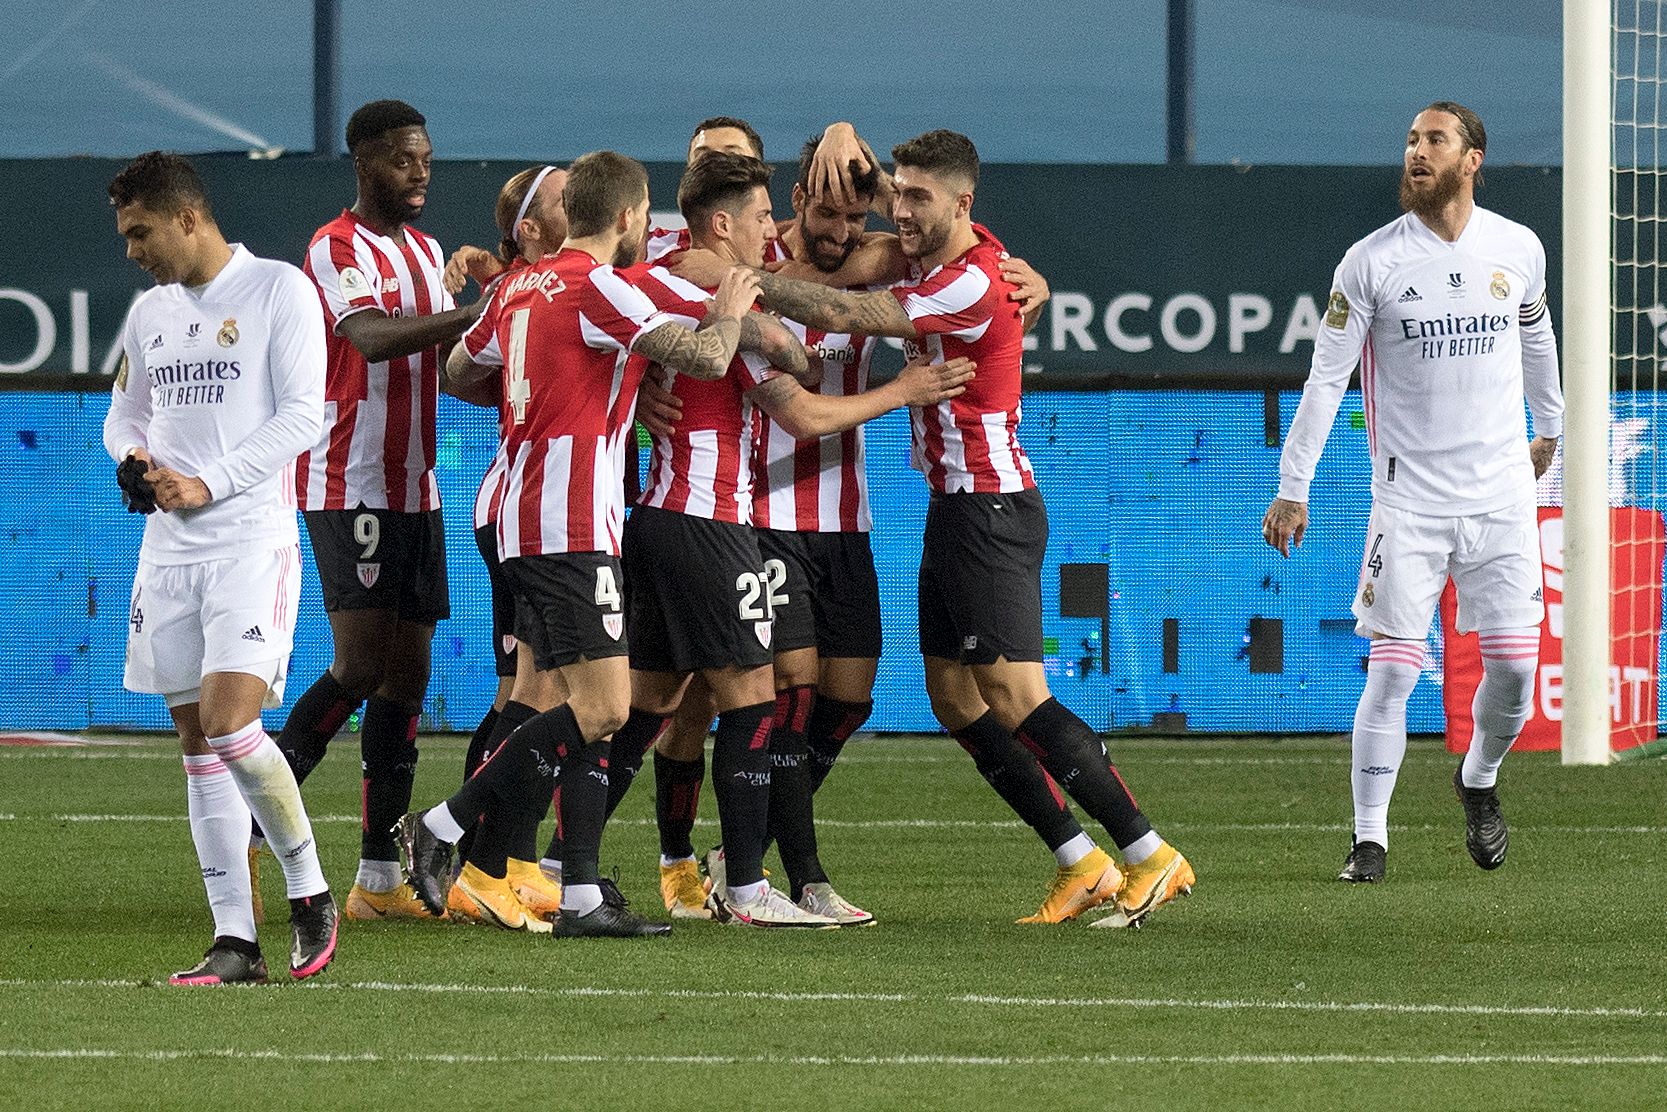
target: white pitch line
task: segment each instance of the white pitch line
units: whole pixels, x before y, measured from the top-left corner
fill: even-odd
[[[844,820],[818,818],[819,828],[860,830],[916,829],[929,830],[1004,830],[1024,828],[1019,820],[989,820],[921,818]],[[1209,833],[1334,833],[1351,829],[1346,822],[1316,823],[1287,822],[1271,823],[1223,823],[1167,821],[1164,828]],[[189,821],[185,814],[55,813],[34,815],[0,812],[0,822],[121,823],[176,823]],[[1611,825],[1607,826],[1533,825],[1512,823],[1516,833],[1571,835],[1667,835],[1667,825]],[[1436,824],[1391,824],[1390,830],[1405,833],[1435,833],[1450,830],[1449,826]],[[362,824],[362,817],[355,814],[324,814],[311,816],[311,822],[327,824]],[[612,826],[650,827],[656,824],[651,818],[616,818],[609,821]],[[717,828],[717,819],[696,819],[696,827]]]
[[[1005,1068],[1074,1065],[1324,1066],[1329,1065],[1459,1066],[1526,1065],[1569,1067],[1667,1066],[1667,1055],[1436,1054],[1420,1055],[1301,1054],[964,1056],[939,1054],[855,1055],[823,1055],[519,1054],[334,1052],[326,1053],[216,1048],[129,1050],[84,1048],[0,1048],[0,1059],[68,1061],[154,1061],[208,1060],[265,1061],[307,1064],[568,1064],[825,1066]]]
[[[1667,1011],[1640,1007],[1397,1002],[1389,1001],[1302,1001],[1245,999],[1129,998],[1044,998],[979,994],[860,993],[622,988],[599,986],[556,986],[366,981],[333,982],[308,979],[293,986],[299,990],[333,992],[375,992],[450,995],[689,1000],[765,1000],[787,1003],[861,1003],[880,1002],[925,1004],[937,1007],[948,1003],[1033,1008],[1075,1007],[1231,1011],[1287,1011],[1329,1013],[1378,1013],[1394,1015],[1466,1015],[1521,1018],[1665,1019]],[[49,980],[0,979],[0,988],[41,989],[88,988],[131,989],[157,987],[157,982],[125,979],[71,979]]]

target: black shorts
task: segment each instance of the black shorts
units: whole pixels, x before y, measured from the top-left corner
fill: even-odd
[[[1041,492],[1034,489],[1011,494],[932,493],[926,520],[919,576],[919,630],[922,655],[973,664],[993,664],[999,656],[1010,661],[1042,661],[1041,569],[1048,535],[1048,520]]]
[[[513,590],[503,573],[498,551],[495,524],[488,524],[475,529],[475,539],[488,573],[491,605],[493,649],[496,675],[501,678],[514,676],[516,671],[516,651],[517,639],[515,631],[516,604]]]
[[[515,594],[515,634],[532,648],[536,665],[541,671],[569,665],[582,658],[594,660],[628,654],[620,561],[607,553],[586,552],[513,557],[502,562],[503,573]]]
[[[759,529],[756,534],[770,588],[774,619],[773,648],[778,653],[815,646],[821,658],[879,658],[882,646],[879,588],[869,535],[864,532],[820,532]]]
[[[770,593],[754,528],[638,505],[627,518],[622,541],[633,670],[682,673],[729,666],[752,668],[770,664],[773,659],[773,632]]]
[[[397,611],[399,619],[433,625],[450,616],[441,510],[414,513],[362,507],[350,510],[305,511],[304,517],[319,572],[325,611],[376,609]]]

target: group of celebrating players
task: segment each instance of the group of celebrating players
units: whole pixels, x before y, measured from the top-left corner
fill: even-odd
[[[999,795],[1054,853],[1058,867],[1044,903],[1021,922],[1058,923],[1110,907],[1092,926],[1130,927],[1194,886],[1193,866],[1151,827],[1090,727],[1050,695],[1043,668],[1040,579],[1048,517],[1019,437],[1022,339],[1048,297],[1046,283],[971,216],[980,162],[968,137],[937,129],[894,147],[892,174],[848,124],[834,124],[802,148],[789,220],[774,220],[761,140],[743,120],[719,116],[696,126],[677,199],[686,230],[651,229],[646,170],[611,150],[514,174],[496,200],[499,249],[444,252],[412,224],[425,205],[433,150],[420,112],[386,99],[356,110],[347,127],[358,198],[314,235],[302,271],[225,241],[190,162],[158,151],[138,158],[109,187],[129,255],[159,283],[130,310],[105,438],[130,507],[149,512],[133,594],[126,686],[164,696],[183,740],[191,827],[216,926],[213,946],[173,984],[261,981],[257,855],[268,845],[286,876],[295,978],[320,973],[335,955],[339,914],[323,876],[299,787],[359,707],[364,800],[360,866],[341,913],[351,919],[456,917],[555,936],[663,936],[672,924],[635,913],[598,867],[603,828],[653,751],[662,897],[668,916],[774,929],[871,925],[875,917],[836,891],[819,857],[812,799],[869,710],[882,637],[863,460],[862,423],[908,405],[912,460],[931,490],[919,571],[920,646],[932,711]],[[1516,732],[1530,611],[1519,516],[1522,479],[1548,462],[1561,402],[1539,384],[1532,464],[1521,426],[1525,335],[1543,373],[1544,261],[1532,232],[1470,205],[1486,139],[1469,111],[1441,102],[1420,115],[1408,139],[1402,220],[1361,243],[1340,270],[1264,533],[1284,553],[1305,528],[1307,485],[1348,374],[1363,350],[1378,511],[1355,612],[1375,642],[1356,732],[1356,838],[1343,880],[1382,879],[1388,796],[1405,742],[1405,680],[1433,603],[1430,583],[1452,571],[1484,636],[1478,739],[1457,778],[1472,855],[1486,868],[1504,860],[1504,829],[1491,779]],[[449,799],[412,811],[417,729],[435,623],[450,613],[434,457],[439,390],[499,411],[500,448],[476,498],[474,528],[492,579],[498,698],[470,741],[462,785]],[[1413,357],[1486,356],[1470,390],[1496,421],[1481,447],[1498,460],[1442,486],[1450,429],[1377,416],[1374,402],[1404,415],[1429,395],[1405,383]],[[276,740],[265,734],[259,711],[281,700],[297,611],[298,506],[307,524],[333,637],[333,663],[300,697]],[[1472,331],[1453,312],[1471,305],[1499,343],[1399,348],[1406,268],[1446,268],[1450,311],[1427,328]],[[698,859],[692,839],[709,728],[721,843]],[[888,383],[868,382],[877,340],[901,339],[907,365]],[[1067,796],[1110,834],[1121,864],[1081,828]],[[647,479],[638,483],[635,421],[653,438]],[[770,885],[762,859],[774,841],[788,890]],[[1480,516],[1483,533],[1455,538],[1443,522]],[[536,831],[554,804],[556,837],[541,855]],[[482,296],[461,309],[452,299],[473,281]],[[867,230],[873,212],[896,232]]]
[[[515,174],[497,198],[498,251],[461,247],[451,258],[412,224],[426,203],[432,149],[422,114],[401,101],[375,101],[354,112],[346,131],[359,185],[354,205],[315,233],[301,273],[226,242],[190,163],[159,152],[136,159],[109,191],[131,256],[160,283],[131,310],[105,438],[135,508],[150,509],[135,586],[126,685],[165,696],[184,742],[192,830],[215,919],[215,944],[176,984],[264,979],[256,935],[259,848],[268,844],[286,874],[296,978],[320,972],[335,953],[338,914],[321,872],[299,788],[349,717],[362,706],[362,855],[344,917],[464,918],[560,937],[665,935],[671,923],[637,915],[598,869],[602,829],[653,750],[662,893],[669,916],[766,928],[870,925],[875,917],[836,892],[818,855],[812,797],[868,713],[882,638],[860,426],[900,406],[911,407],[912,459],[932,490],[920,574],[921,642],[933,711],[1058,860],[1052,888],[1030,922],[1062,922],[1109,903],[1108,925],[1131,925],[1193,885],[1192,866],[1150,827],[1091,729],[1050,695],[1042,668],[1040,579],[1047,516],[1018,436],[1022,339],[1047,297],[1046,283],[971,217],[979,157],[966,136],[935,130],[894,148],[895,175],[845,123],[804,145],[790,221],[773,219],[761,140],[743,120],[716,117],[696,127],[678,199],[686,230],[650,229],[646,170],[610,150]],[[462,788],[424,811],[409,809],[434,624],[449,614],[434,458],[438,390],[499,411],[501,445],[476,502],[475,530],[491,574],[499,696],[471,740]],[[333,637],[333,664],[298,699],[278,738],[266,736],[258,711],[281,698],[296,613],[297,505],[307,524]],[[709,729],[721,844],[698,860],[692,839]],[[887,383],[867,381],[878,338],[903,339],[907,366]],[[1067,794],[1107,828],[1124,857],[1122,868],[1076,823]],[[635,419],[653,436],[647,476],[637,487]],[[789,892],[766,880],[762,855],[776,843]],[[554,802],[556,838],[540,855],[536,830]],[[871,210],[893,221],[895,234],[866,231]],[[452,300],[472,280],[483,295],[461,309]]]

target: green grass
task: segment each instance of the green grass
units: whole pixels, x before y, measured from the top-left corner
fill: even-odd
[[[1667,1099],[1666,763],[1644,759],[1605,769],[1563,769],[1550,754],[1514,755],[1501,783],[1514,838],[1508,865],[1485,875],[1465,855],[1449,757],[1432,743],[1415,743],[1400,779],[1388,883],[1355,889],[1332,881],[1347,848],[1348,769],[1342,740],[1114,741],[1118,762],[1156,823],[1197,865],[1199,889],[1136,932],[1015,926],[1040,900],[1053,863],[943,738],[856,742],[818,800],[824,858],[840,889],[880,917],[874,929],[779,935],[680,923],[670,940],[559,942],[468,926],[421,923],[346,924],[338,962],[314,983],[227,990],[170,990],[157,980],[195,959],[211,932],[184,816],[183,776],[168,744],[70,750],[0,748],[0,1109],[172,1107],[985,1108],[1660,1108]],[[357,748],[345,738],[306,786],[329,877],[345,893],[357,849]],[[657,908],[650,771],[606,836],[603,854],[637,907]],[[420,802],[448,793],[462,759],[459,742],[428,743],[416,790]],[[268,859],[264,892],[275,913],[263,940],[275,971],[284,963],[281,879]],[[72,821],[64,815],[180,816],[172,821]]]

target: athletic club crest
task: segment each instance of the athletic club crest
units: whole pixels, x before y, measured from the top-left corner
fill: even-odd
[[[503,654],[507,656],[515,654],[517,647],[517,638],[512,634],[503,634],[501,640]]]
[[[602,615],[602,623],[605,633],[613,640],[619,640],[623,633],[623,615],[619,613],[610,613]]]
[[[217,334],[217,343],[224,348],[228,348],[236,344],[240,337],[235,318],[227,318],[223,323]]]
[[[381,564],[379,562],[371,563],[359,562],[357,566],[357,573],[359,581],[367,589],[373,588],[379,578]]]
[[[755,635],[762,646],[767,649],[771,646],[773,620],[765,620],[753,623]]]

